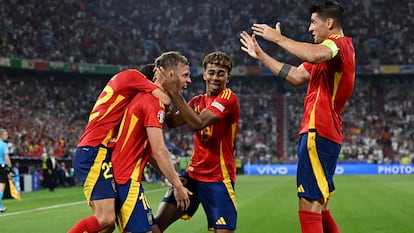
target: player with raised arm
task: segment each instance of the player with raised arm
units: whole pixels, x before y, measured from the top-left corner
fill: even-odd
[[[116,129],[119,124],[127,104],[140,92],[147,92],[163,99],[166,104],[170,103],[169,97],[162,92],[157,85],[146,79],[144,75],[137,70],[133,69],[127,69],[114,75],[106,85],[98,97],[89,117],[89,120],[83,133],[78,143],[73,159],[73,165],[76,174],[83,186],[83,191],[87,201],[93,211],[93,215],[84,218],[78,221],[68,232],[71,233],[82,233],[86,232],[90,233],[99,232],[104,233],[113,231],[115,227],[115,199],[116,195],[115,191],[110,158],[110,154],[114,145],[114,139],[116,135]]]
[[[345,37],[342,29],[344,10],[336,1],[328,1],[312,5],[309,10],[311,22],[309,28],[315,43],[297,42],[281,34],[279,21],[274,28],[264,24],[253,24],[252,28],[253,32],[252,36],[245,31],[241,33],[242,50],[262,63],[280,78],[294,86],[309,84],[304,101],[304,113],[299,134],[300,138],[297,147],[298,158],[297,177],[297,192],[299,199],[299,219],[303,233],[339,233],[339,229],[329,209],[328,202],[335,190],[333,178],[342,142],[342,114],[346,103],[352,95],[355,78],[355,55],[351,37]],[[255,39],[256,35],[275,43],[304,62],[297,67],[278,61],[263,51]]]
[[[173,194],[177,191],[173,188],[166,195],[160,205],[156,215],[156,222],[152,232],[162,232],[171,224],[181,217],[185,219],[194,215],[201,202],[207,217],[208,229],[217,233],[229,233],[235,231],[237,220],[236,197],[234,187],[236,180],[236,170],[234,153],[239,124],[240,110],[237,96],[226,85],[230,79],[230,72],[233,66],[233,62],[228,55],[222,52],[212,52],[204,57],[202,64],[204,68],[203,76],[206,86],[206,93],[193,97],[188,104],[183,97],[181,91],[181,86],[174,72],[170,73],[161,70],[162,75],[168,76],[163,85],[169,92],[178,110],[167,119],[167,126],[176,127],[186,124],[194,130],[194,152],[186,171],[181,175],[184,185],[194,194],[190,197],[191,203],[187,211],[183,211],[176,207],[176,200]]]

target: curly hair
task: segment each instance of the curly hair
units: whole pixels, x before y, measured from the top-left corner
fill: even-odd
[[[206,55],[203,60],[202,65],[204,68],[205,69],[208,63],[209,64],[214,64],[223,66],[227,68],[229,73],[230,73],[231,70],[233,66],[233,62],[231,58],[225,53],[220,51],[216,51]]]

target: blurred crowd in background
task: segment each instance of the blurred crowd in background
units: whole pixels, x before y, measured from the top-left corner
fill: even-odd
[[[214,50],[221,50],[231,55],[237,65],[258,65],[257,61],[240,52],[239,33],[244,30],[249,31],[252,23],[265,23],[273,26],[277,21],[281,22],[282,32],[288,36],[297,40],[311,42],[312,38],[308,30],[310,17],[306,7],[297,7],[310,5],[309,1],[301,0],[264,0],[192,1],[168,0],[153,1],[149,0],[125,0],[121,2],[114,0],[100,0],[86,1],[64,0],[60,1],[48,0],[5,0],[0,2],[0,12],[2,16],[0,23],[0,56],[80,63],[120,64],[124,65],[145,64],[166,50],[178,50],[188,57],[192,64],[199,64],[202,56]],[[413,64],[414,52],[414,2],[410,0],[391,1],[387,0],[365,0],[363,1],[347,1],[343,3],[347,16],[344,30],[345,34],[352,37],[357,52],[356,57],[359,65],[392,64]],[[292,63],[298,62],[294,58],[283,52],[272,44],[261,41],[267,51]]]
[[[113,0],[97,1],[5,0],[0,3],[1,20],[0,27],[0,57],[35,59],[80,63],[135,65],[150,62],[161,53],[168,50],[178,50],[188,57],[191,63],[198,65],[205,54],[214,50],[221,50],[231,55],[237,66],[258,66],[257,62],[247,56],[240,50],[239,33],[257,22],[273,25],[280,20],[283,34],[298,40],[311,42],[311,36],[308,32],[309,16],[305,8],[296,5],[307,5],[309,1],[267,0],[194,1],[164,0],[160,1],[140,0],[126,0],[121,2]],[[40,73],[0,70],[0,125],[9,130],[11,155],[24,158],[40,158],[44,153],[61,158],[71,158],[80,135],[88,119],[88,115],[97,96],[110,77],[87,75]],[[414,95],[410,88],[414,86],[414,78],[365,77],[357,77],[355,91],[344,113],[344,142],[340,159],[344,162],[389,163],[412,163],[414,159]],[[305,90],[289,88],[273,77],[234,77],[228,85],[239,97],[241,111],[240,128],[236,154],[241,163],[294,163],[296,159],[295,146],[302,113]],[[382,0],[366,0],[362,1],[348,1],[343,5],[349,14],[345,26],[345,34],[354,38],[357,65],[399,64],[414,64],[414,2],[407,0],[394,1]],[[188,127],[177,129],[166,129],[165,134],[170,150],[177,156],[190,156],[192,149],[192,132]],[[275,46],[264,41],[259,41],[271,54],[293,64],[299,61]],[[193,77],[193,82],[185,92],[187,100],[196,94],[203,92],[204,84],[200,77]],[[283,145],[276,145],[281,134],[285,135]],[[278,112],[283,112],[284,120],[280,124]]]
[[[96,98],[108,79],[84,75],[65,74],[58,77],[47,73],[33,73],[20,71],[18,75],[3,71],[0,76],[0,100],[2,104],[0,111],[0,125],[8,129],[10,141],[13,144],[11,154],[19,157],[40,158],[43,153],[52,154],[59,158],[63,157],[68,158],[72,156],[80,135],[86,125],[89,113]],[[345,110],[343,122],[344,140],[341,159],[347,161],[378,163],[398,163],[404,156],[411,162],[414,158],[414,94],[411,89],[414,85],[414,78],[388,77],[375,76],[369,77],[364,76],[356,79],[355,91]],[[241,113],[239,136],[236,152],[237,157],[245,163],[296,163],[295,147],[301,118],[303,99],[306,90],[288,87],[274,77],[250,76],[252,77],[233,77],[228,85],[239,97]],[[165,129],[165,135],[168,146],[176,156],[191,156],[193,139],[192,130],[186,127],[174,129]],[[186,99],[203,92],[205,84],[200,76],[192,76],[193,82],[184,92]],[[277,140],[284,132],[284,147],[277,146]],[[281,111],[284,115],[283,119],[277,114]]]

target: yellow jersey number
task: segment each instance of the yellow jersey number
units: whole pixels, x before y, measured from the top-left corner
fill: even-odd
[[[209,140],[211,137],[212,131],[211,126],[208,126],[204,128],[205,129],[200,130],[200,137],[201,141],[205,142]]]
[[[111,173],[112,163],[110,162],[103,162],[101,168],[103,171],[103,175],[105,179],[108,179],[113,178],[113,174]]]
[[[100,116],[100,120],[101,119],[107,115],[116,105],[124,99],[124,96],[120,95],[118,95],[115,101],[108,106],[106,107],[99,107],[107,103],[114,95],[114,91],[112,87],[110,86],[105,86],[104,90],[101,92],[106,94],[105,95],[97,100],[95,104],[89,117],[89,121],[91,121]],[[101,110],[106,111],[104,112],[100,112]]]

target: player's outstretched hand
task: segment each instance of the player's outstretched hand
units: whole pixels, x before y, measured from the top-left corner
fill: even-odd
[[[261,37],[266,40],[276,43],[281,40],[282,36],[280,28],[280,22],[277,22],[274,29],[266,24],[252,24],[254,25],[250,28],[253,30],[253,34]]]
[[[242,45],[241,48],[241,50],[245,52],[255,59],[259,59],[260,60],[262,54],[264,53],[262,49],[258,43],[256,39],[254,33],[253,35],[249,35],[246,31],[243,31],[240,35],[240,41]]]

